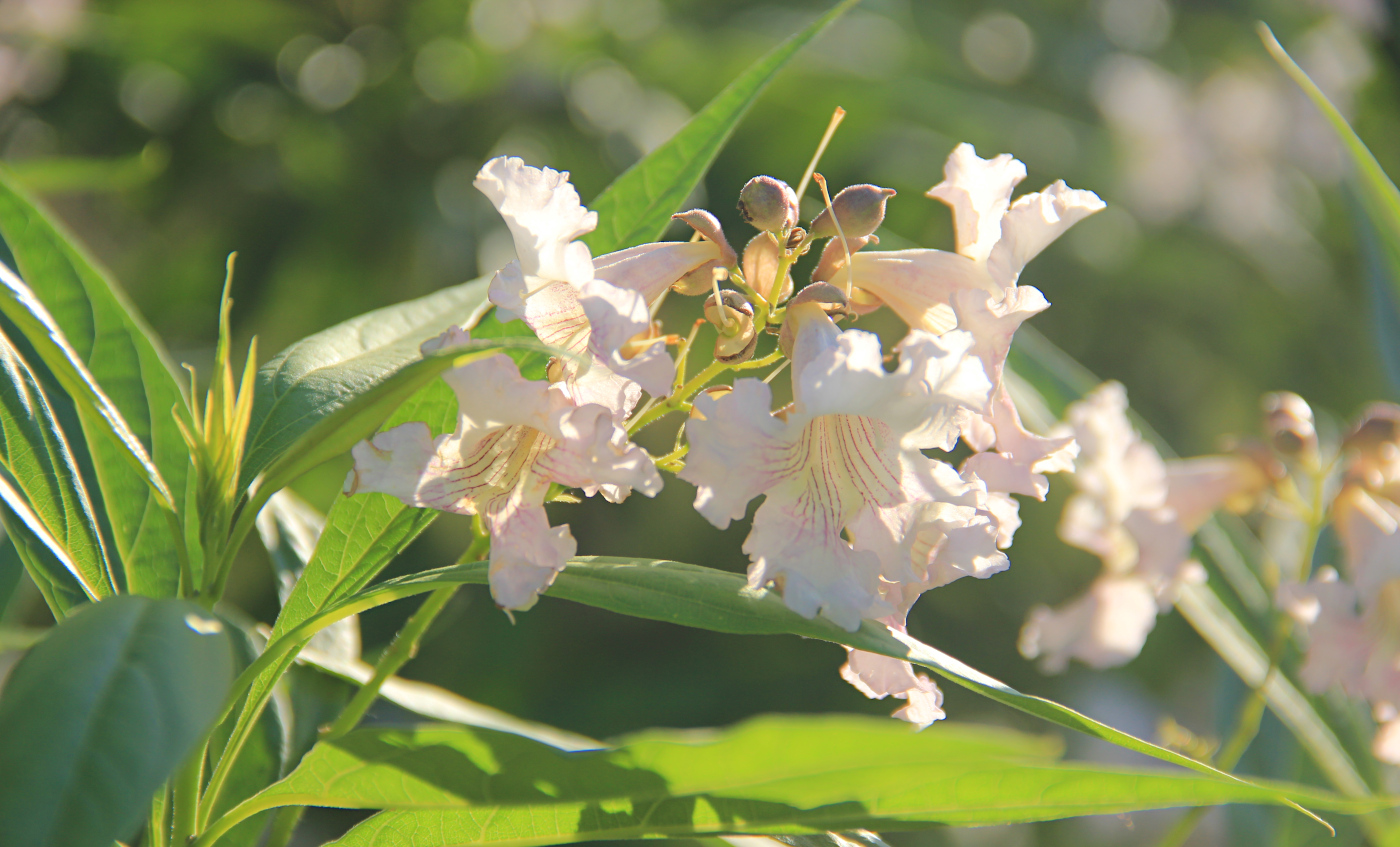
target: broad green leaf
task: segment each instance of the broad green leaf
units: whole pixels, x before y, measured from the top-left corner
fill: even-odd
[[[7,171],[0,169],[0,235],[12,252],[24,283],[17,288],[7,276],[0,307],[22,330],[58,383],[73,396],[102,491],[103,508],[109,521],[117,553],[128,591],[154,596],[174,596],[179,584],[179,564],[171,552],[182,535],[163,512],[162,500],[183,503],[189,464],[188,451],[171,414],[188,415],[185,399],[162,350],[108,275],[55,219],[24,191]]]
[[[5,478],[0,481],[0,488],[19,495],[19,501],[10,503],[11,509],[22,518],[28,513],[39,523],[30,529],[47,543],[52,543],[55,556],[65,565],[91,600],[115,594],[116,589],[93,508],[63,431],[51,411],[48,400],[38,380],[4,334],[0,332],[0,464]]]
[[[1283,673],[1273,673],[1264,689],[1270,708],[1292,732],[1335,788],[1349,796],[1368,795],[1369,788],[1339,739],[1306,696]],[[1264,684],[1269,665],[1265,650],[1216,593],[1215,585],[1184,586],[1176,608],[1249,687]],[[1038,398],[1058,416],[1065,408],[1099,383],[1093,375],[1037,332],[1021,327],[1007,364],[1022,383],[1021,390],[1037,392]],[[1248,591],[1264,592],[1253,573],[1249,571],[1220,521],[1211,521],[1200,532],[1200,540],[1218,566],[1234,563],[1231,583],[1248,603]],[[1135,420],[1135,425],[1169,457],[1169,449],[1142,420]]]
[[[53,551],[52,547],[32,531],[25,520],[6,506],[0,504],[0,523],[34,584],[45,601],[56,621],[61,621],[77,608],[86,604],[90,599],[67,565]]]
[[[625,737],[608,749],[569,753],[511,734],[440,725],[362,730],[317,746],[289,776],[247,802],[222,824],[275,806],[303,805],[392,810],[338,843],[373,844],[390,835],[414,838],[418,825],[448,824],[457,833],[444,842],[413,840],[408,843],[496,843],[542,844],[593,839],[716,833],[805,833],[848,828],[911,829],[943,824],[977,825],[1227,802],[1282,803],[1285,793],[1349,810],[1358,806],[1335,796],[1300,787],[1263,786],[1176,771],[1147,771],[1058,761],[1059,741],[996,728],[948,723],[921,734],[890,720],[850,716],[763,716],[726,730],[653,730]],[[521,831],[521,822],[551,822]],[[200,847],[215,842],[215,829]]]
[[[595,256],[658,240],[686,199],[698,185],[740,121],[774,77],[800,49],[860,1],[843,0],[808,26],[784,41],[740,74],[671,138],[628,169],[588,205],[598,213],[598,227],[583,238]]]
[[[705,567],[666,561],[584,556],[571,561],[549,589],[549,595],[627,615],[727,633],[762,635],[792,634],[826,641],[919,664],[951,681],[1005,705],[1139,753],[1229,781],[1237,779],[1210,766],[1112,728],[1053,701],[1020,692],[934,648],[873,621],[864,621],[856,632],[847,632],[824,618],[809,620],[790,610],[773,591],[749,591],[742,576]],[[276,662],[313,632],[337,619],[398,599],[458,583],[488,584],[488,563],[479,562],[426,571],[374,585],[270,643],[268,651],[234,684],[236,688],[246,685],[263,667]]]
[[[67,157],[49,157],[17,161],[10,165],[10,171],[15,180],[32,191],[42,193],[112,191],[124,191],[143,185],[161,174],[169,163],[169,147],[157,141],[149,144],[139,153],[119,158]]]
[[[114,840],[130,838],[148,808],[151,797],[212,726],[232,677],[231,646],[221,623],[191,603],[127,595],[109,598],[86,608],[58,625],[16,665],[0,697],[0,767],[5,787],[0,793],[0,830],[6,843],[39,847],[111,847]]]
[[[453,326],[471,325],[485,306],[489,280],[485,278],[444,289],[427,296],[363,314],[292,344],[259,369],[241,482],[246,485],[320,420],[419,358],[419,346]]]
[[[437,686],[391,676],[381,686],[380,697],[404,709],[428,718],[514,734],[566,751],[597,749],[602,746],[600,742],[557,728],[522,719],[501,711],[467,699]],[[316,650],[314,638],[310,645],[300,651],[297,660],[330,675],[362,686],[373,676],[374,667],[359,659],[346,659]]]

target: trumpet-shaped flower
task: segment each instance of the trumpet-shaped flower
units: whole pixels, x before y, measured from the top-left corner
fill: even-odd
[[[584,399],[591,394],[588,375],[574,382],[551,383],[524,379],[510,357],[499,354],[452,369],[443,376],[458,398],[459,416],[454,432],[434,438],[426,424],[413,421],[380,433],[354,447],[355,466],[346,481],[346,494],[374,491],[392,495],[408,505],[481,516],[491,535],[490,587],[497,604],[508,609],[528,609],[577,550],[568,526],[551,527],[543,505],[551,483],[580,488],[588,495],[599,493],[617,503],[634,489],[652,497],[661,489],[661,480],[647,452],[632,444],[617,422],[618,408]],[[458,329],[424,347],[432,349],[466,339]]]
[[[485,163],[474,182],[499,210],[513,237],[518,259],[499,270],[489,285],[489,297],[506,319],[522,318],[543,342],[577,353],[588,352],[612,372],[632,381],[653,395],[664,396],[670,387],[675,368],[661,338],[650,344],[628,345],[628,341],[646,333],[650,326],[649,306],[673,283],[722,262],[733,264],[734,256],[712,216],[700,211],[681,216],[708,237],[698,242],[664,242],[644,245],[594,259],[580,237],[597,227],[597,214],[584,208],[566,172],[530,167],[518,158],[500,157]]]
[[[881,562],[872,551],[854,549],[841,534],[863,508],[891,506],[926,496],[910,466],[928,462],[918,451],[928,447],[949,448],[956,439],[960,411],[981,411],[990,387],[976,358],[968,355],[974,339],[962,332],[939,338],[916,332],[901,344],[901,362],[894,374],[884,371],[878,338],[865,332],[838,330],[817,303],[792,301],[783,330],[796,332],[792,355],[794,404],[783,418],[773,414],[770,387],[754,379],[737,379],[732,393],[698,396],[688,432],[692,447],[681,477],[697,485],[696,509],[721,529],[744,516],[750,500],[765,493],[744,548],[751,558],[750,585],[756,588],[777,582],[789,607],[809,618],[820,612],[844,628],[854,631],[862,618],[876,618],[893,610],[880,594]]]
[[[1061,671],[1072,657],[1098,668],[1121,664],[1137,656],[1159,612],[1174,603],[1183,584],[1205,580],[1204,568],[1190,558],[1191,537],[1215,510],[1225,506],[1239,508],[1251,501],[1269,482],[1261,469],[1250,459],[1232,456],[1213,456],[1167,462],[1135,431],[1127,417],[1127,397],[1121,385],[1110,381],[1067,409],[1065,428],[1082,447],[1074,477],[1078,492],[1067,501],[1059,529],[1062,540],[1100,556],[1104,570],[1085,595],[1060,608],[1037,607],[1031,613],[1021,635],[1020,650],[1028,658],[1042,657],[1042,667],[1051,672]]]

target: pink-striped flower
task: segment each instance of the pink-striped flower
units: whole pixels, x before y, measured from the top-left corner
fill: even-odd
[[[497,603],[505,609],[527,609],[577,550],[568,526],[551,527],[543,505],[551,482],[620,502],[634,489],[652,497],[661,489],[661,480],[647,452],[630,442],[619,423],[621,410],[605,369],[556,383],[524,379],[509,356],[498,354],[451,370],[443,376],[458,398],[459,417],[454,432],[434,438],[426,424],[413,421],[393,428],[353,447],[355,466],[346,481],[346,494],[375,491],[392,495],[408,505],[481,516],[491,535],[490,587]],[[425,345],[425,352],[467,340],[459,329]]]
[[[700,395],[687,431],[692,447],[680,477],[697,485],[696,508],[720,529],[745,515],[749,501],[766,494],[744,547],[751,559],[750,586],[778,585],[788,606],[808,618],[819,614],[852,631],[865,619],[894,613],[894,605],[882,595],[880,557],[870,550],[853,547],[842,534],[864,510],[937,497],[940,488],[927,472],[931,462],[918,452],[925,448],[951,449],[965,414],[982,411],[990,387],[977,359],[969,354],[974,339],[962,332],[936,337],[916,331],[900,345],[901,364],[893,374],[884,370],[878,338],[862,331],[840,331],[817,303],[805,295],[819,287],[813,285],[788,305],[784,334],[791,334],[794,405],[781,417],[773,413],[770,387],[756,379],[737,379],[732,392],[718,396]]]

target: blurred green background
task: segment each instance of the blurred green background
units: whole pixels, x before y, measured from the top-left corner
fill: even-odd
[[[829,4],[682,0],[199,0],[0,0],[0,155],[110,267],[175,358],[208,372],[225,255],[239,251],[233,322],[240,343],[257,334],[263,359],[300,337],[360,313],[491,272],[512,258],[509,235],[471,180],[484,160],[504,152],[570,172],[585,199],[674,131],[743,67]],[[1099,193],[1110,205],[1034,261],[1023,277],[1056,304],[1032,324],[1098,374],[1124,382],[1138,410],[1182,455],[1212,451],[1227,435],[1254,433],[1263,391],[1295,390],[1336,421],[1393,392],[1381,362],[1339,154],[1323,124],[1263,53],[1252,26],[1264,19],[1345,111],[1391,173],[1400,173],[1400,120],[1390,6],[1377,0],[1174,2],[1167,0],[867,0],[800,55],[763,96],[692,200],[718,214],[736,245],[751,235],[733,208],[739,186],[759,172],[797,181],[835,105],[849,111],[820,168],[835,186],[870,181],[898,189],[882,234],[886,246],[952,247],[948,209],[923,197],[956,142],[971,141],[984,156],[1011,151],[1029,165],[1028,190],[1059,178]],[[601,737],[647,726],[716,726],[762,711],[889,711],[897,704],[870,702],[839,679],[840,649],[793,639],[742,639],[626,619],[548,599],[510,623],[482,589],[463,589],[406,673],[523,716]],[[1163,615],[1141,658],[1117,671],[1044,677],[1014,649],[1027,608],[1075,596],[1099,565],[1053,535],[1068,483],[1058,480],[1047,504],[1025,502],[1010,571],[983,582],[965,580],[927,595],[911,617],[912,634],[1022,689],[1052,697],[1148,738],[1164,715],[1203,735],[1221,735],[1241,695],[1240,685],[1177,615]],[[658,499],[550,507],[572,526],[582,553],[652,555],[741,571],[744,525],[718,533],[690,509],[691,486],[671,478]],[[1174,812],[897,838],[901,844],[1150,844]],[[1275,813],[1244,811],[1211,815],[1192,844],[1279,842],[1281,826],[1301,843],[1326,837]],[[234,577],[233,598],[264,622],[276,616],[276,597],[263,552],[250,543]],[[390,573],[445,565],[462,549],[467,524],[447,517],[416,543]],[[1277,776],[1309,777],[1284,733],[1270,723],[1245,768]],[[1046,728],[944,684],[950,717]],[[367,652],[380,648],[409,610],[395,606],[363,620]],[[324,509],[338,490],[344,463],[303,480],[300,493]],[[41,624],[46,613],[32,590],[9,609],[10,620]],[[699,304],[672,299],[664,315],[686,328]],[[886,314],[861,321],[893,341],[902,329]],[[1112,758],[1112,752],[1081,744],[1075,754]],[[307,837],[338,819],[312,816]],[[658,432],[648,446],[667,451],[669,434]]]

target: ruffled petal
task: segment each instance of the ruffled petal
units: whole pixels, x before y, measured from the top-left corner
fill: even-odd
[[[567,400],[547,383],[525,379],[514,361],[504,354],[497,354],[447,371],[442,377],[457,397],[459,418],[457,435],[468,447],[486,433],[511,425],[524,425],[539,429],[548,429],[554,416],[567,405]]]
[[[1014,334],[1023,322],[1049,307],[1049,303],[1040,291],[1031,286],[1007,287],[996,294],[967,289],[953,292],[951,304],[956,315],[958,328],[969,332],[976,341],[974,352],[982,362],[985,372],[994,385],[999,385]]]
[[[702,392],[694,401],[695,414],[686,426],[691,448],[679,477],[697,486],[695,508],[720,529],[745,516],[750,501],[770,488],[785,471],[784,462],[789,441],[787,424],[771,414],[772,398],[770,387],[757,379],[735,380],[733,391],[719,397]]]
[[[1321,693],[1336,684],[1354,695],[1365,695],[1366,667],[1376,645],[1363,620],[1357,613],[1358,593],[1353,586],[1339,581],[1335,570],[1323,568],[1317,577],[1306,584],[1285,585],[1279,589],[1278,604],[1308,632],[1308,651],[1298,674],[1311,692]]]
[[[576,552],[577,546],[568,526],[551,527],[543,505],[510,502],[501,504],[483,515],[491,536],[491,556],[488,577],[493,598],[501,608],[523,610],[534,605],[540,592],[547,588]]]
[[[1400,507],[1386,498],[1376,497],[1356,486],[1348,486],[1338,496],[1333,505],[1333,523],[1346,555],[1350,582],[1364,595],[1373,594],[1389,581],[1400,578]]]
[[[1042,605],[1033,609],[1020,635],[1019,650],[1028,659],[1040,658],[1042,669],[1049,673],[1063,672],[1071,657],[1098,669],[1124,664],[1138,655],[1155,623],[1158,607],[1152,588],[1142,580],[1131,577],[1104,576],[1097,579],[1081,597],[1056,610]]]
[[[908,701],[907,705],[896,711],[893,716],[909,722],[922,729],[946,716],[942,708],[943,694],[927,675],[915,673],[911,664],[897,659],[848,648],[848,660],[840,669],[841,677],[871,699],[882,699],[889,696]]]
[[[992,402],[990,413],[982,419],[989,421],[995,435],[996,452],[981,452],[969,457],[963,465],[964,470],[974,473],[985,482],[989,491],[1020,494],[1043,500],[1050,489],[1046,473],[1073,471],[1079,447],[1073,436],[1050,438],[1035,435],[1025,429],[1009,393],[1003,385]]]
[[[580,285],[593,277],[593,266],[587,246],[577,239],[597,227],[597,214],[584,208],[566,172],[531,167],[516,157],[499,157],[486,162],[476,177],[475,186],[490,199],[504,219],[514,240],[521,273],[525,276]]]
[[[988,271],[1000,285],[1013,286],[1026,264],[1075,223],[1104,208],[1106,204],[1092,191],[1070,189],[1063,181],[1058,181],[1041,192],[1024,195],[1014,202],[1001,220],[1000,237],[988,256]]]
[[[650,325],[650,312],[646,301],[640,292],[618,287],[602,280],[592,280],[579,288],[579,301],[591,328],[589,345],[592,353],[604,362],[611,371],[635,382],[654,397],[664,397],[669,394],[675,375],[674,362],[668,354],[664,343],[651,344],[629,359],[620,350],[630,339],[647,331]]]
[[[894,610],[879,597],[879,559],[872,553],[853,550],[841,535],[844,524],[840,502],[815,501],[823,491],[795,484],[786,491],[773,491],[754,515],[752,530],[742,549],[750,555],[749,584],[754,590],[776,581],[787,607],[809,619],[821,614],[848,632],[858,629],[862,619],[882,616]]]
[[[539,471],[565,487],[582,488],[590,497],[601,489],[609,501],[620,502],[634,489],[649,497],[655,496],[662,488],[662,481],[649,454],[645,450],[629,441],[626,432],[614,422],[610,411],[598,404],[569,409],[560,415],[551,434],[557,442],[538,462]]]
[[[941,200],[952,208],[954,221],[957,252],[974,259],[985,260],[1003,233],[1002,219],[1009,209],[1013,189],[1026,175],[1025,165],[1008,154],[1002,154],[990,159],[979,158],[971,144],[961,143],[953,150],[945,164],[943,181],[928,191],[927,196]]]
[[[900,355],[900,364],[890,381],[899,391],[899,403],[890,402],[893,411],[885,415],[890,425],[900,432],[902,445],[909,449],[951,449],[966,421],[985,410],[993,386],[974,353],[975,339],[968,333],[957,330],[934,336],[920,330],[912,330],[896,347]]]

